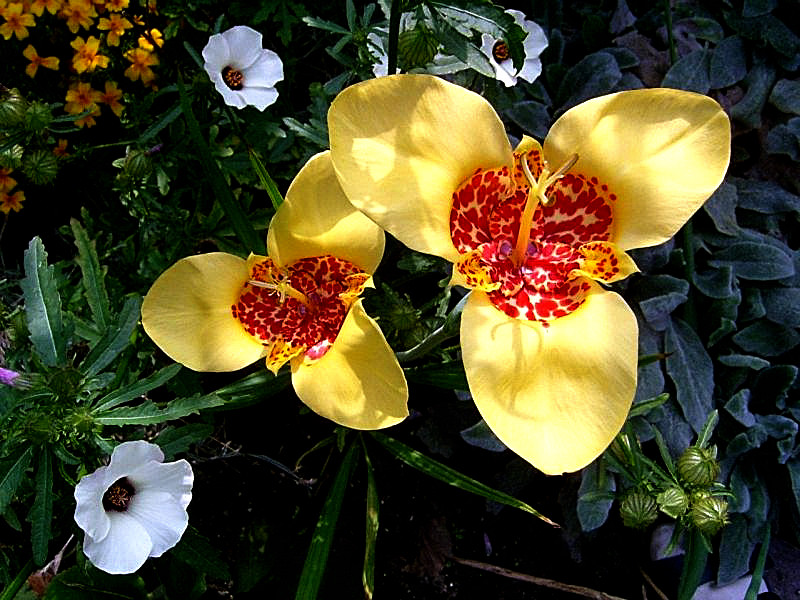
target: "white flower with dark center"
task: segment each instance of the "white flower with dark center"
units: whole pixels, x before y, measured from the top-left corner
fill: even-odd
[[[164,454],[158,446],[144,441],[124,442],[114,449],[109,464],[82,478],[77,485],[74,494],[77,503],[74,519],[85,533],[83,550],[90,562],[100,569],[112,574],[133,573],[141,567],[148,557],[157,557],[176,545],[188,525],[187,507],[191,499],[193,472],[186,460],[164,463]]]
[[[251,105],[262,111],[277,100],[278,93],[274,86],[283,79],[283,63],[275,52],[262,48],[262,34],[246,26],[236,26],[219,34],[212,35],[201,53],[205,61],[204,68],[227,104],[239,108]]]
[[[495,72],[495,77],[508,87],[515,85],[520,78],[532,83],[541,74],[542,66],[539,57],[548,44],[546,36],[542,28],[534,22],[526,19],[522,12],[511,9],[504,11],[513,17],[516,22],[527,34],[523,42],[525,56],[523,66],[518,72],[514,67],[506,41],[495,38],[488,34],[482,34],[481,50],[488,58]]]

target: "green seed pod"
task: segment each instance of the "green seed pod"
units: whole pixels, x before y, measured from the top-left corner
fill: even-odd
[[[399,61],[405,68],[410,69],[416,67],[421,67],[431,62],[436,54],[439,43],[432,31],[422,25],[418,25],[413,29],[403,32],[399,35],[398,44],[398,55]]]
[[[41,413],[30,413],[23,426],[24,434],[28,441],[35,445],[43,444],[51,440],[54,432],[51,420],[49,416]]]
[[[24,148],[20,144],[16,144],[6,147],[0,151],[0,167],[16,169],[20,167],[22,163],[22,159],[24,152]]]
[[[25,126],[28,131],[39,133],[43,132],[50,124],[53,119],[52,111],[48,105],[38,101],[32,103],[27,109],[25,113]]]
[[[80,435],[89,435],[99,430],[101,426],[97,424],[90,412],[85,407],[80,407],[71,414],[67,421],[68,426],[70,430],[76,432]]]
[[[37,185],[42,185],[52,182],[55,178],[58,172],[58,162],[57,158],[52,152],[45,150],[35,150],[35,151],[25,154],[22,161],[22,170],[31,182]]]
[[[699,530],[708,535],[712,536],[718,532],[724,525],[728,523],[727,512],[727,501],[719,496],[713,496],[707,493],[701,493],[694,499],[689,513],[691,521]]]
[[[710,486],[716,479],[720,472],[720,468],[719,464],[716,460],[716,447],[704,448],[693,446],[687,448],[677,461],[677,471],[682,480],[691,486],[701,488]]]
[[[655,521],[658,515],[656,500],[650,495],[642,491],[637,490],[628,494],[623,500],[620,505],[620,514],[625,526],[637,529],[644,529]]]
[[[48,385],[52,392],[60,399],[65,400],[74,401],[79,389],[81,380],[83,376],[78,370],[72,367],[66,367],[53,373],[48,381]]]
[[[28,104],[24,97],[20,95],[18,89],[11,89],[0,102],[0,128],[8,129],[22,125],[25,119],[25,114]]]
[[[148,154],[142,150],[131,150],[125,158],[123,168],[126,175],[133,179],[141,179],[149,175],[153,170],[152,160]]]
[[[685,491],[679,487],[673,486],[659,493],[657,497],[657,502],[661,511],[671,517],[676,519],[686,513],[689,505],[689,498]]]

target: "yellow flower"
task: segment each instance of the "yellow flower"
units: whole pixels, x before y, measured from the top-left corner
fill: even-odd
[[[149,67],[159,64],[158,57],[150,52],[141,48],[135,48],[127,51],[123,56],[132,63],[125,71],[124,75],[132,81],[139,79],[146,85],[155,79],[155,74]]]
[[[127,8],[129,4],[129,0],[106,0],[105,5],[106,9],[113,12],[118,12],[123,10]]]
[[[710,98],[683,91],[660,89],[628,91],[592,99],[566,112],[554,124],[542,145],[527,137],[512,151],[503,124],[490,105],[478,95],[431,76],[400,75],[371,80],[342,91],[329,111],[331,155],[339,181],[351,202],[410,248],[443,257],[455,264],[453,282],[473,289],[461,317],[461,348],[467,379],[474,401],[487,424],[507,446],[548,475],[581,469],[605,450],[625,421],[636,387],[638,329],[634,315],[620,296],[602,287],[637,270],[625,250],[659,244],[674,235],[722,181],[730,156],[730,124],[723,110]]]
[[[105,81],[105,92],[95,91],[94,96],[95,102],[107,104],[117,117],[121,117],[124,107],[120,101],[124,93],[117,87],[117,83],[112,81]]]
[[[138,45],[139,47],[148,51],[153,51],[156,47],[161,48],[164,44],[163,34],[157,29],[153,28],[146,32],[138,38]]]
[[[96,103],[96,96],[99,92],[92,89],[90,83],[82,82],[77,82],[67,90],[66,98],[65,111],[70,114],[79,114],[91,109],[89,114],[76,120],[75,124],[81,127],[85,125],[89,128],[97,123],[93,117],[100,114],[100,110]]]
[[[300,170],[272,221],[267,235],[268,257],[251,255],[247,260],[221,252],[187,257],[171,267],[157,279],[142,303],[142,321],[145,331],[165,353],[191,369],[216,372],[238,370],[266,356],[267,368],[276,373],[285,362],[290,362],[293,386],[299,398],[315,412],[338,423],[358,429],[377,429],[395,424],[407,416],[407,388],[403,372],[376,323],[366,314],[358,297],[364,287],[371,286],[371,276],[381,260],[385,237],[380,228],[350,205],[337,184],[328,152],[315,156]]]
[[[12,168],[0,167],[0,191],[10,191],[17,185],[17,181],[10,176],[10,175],[13,170]]]
[[[99,54],[99,48],[100,40],[92,35],[85,41],[79,36],[69,44],[76,50],[72,60],[73,67],[78,73],[82,73],[86,71],[92,72],[97,67],[106,68],[110,59],[106,56]]]
[[[91,27],[93,23],[92,18],[97,16],[96,10],[89,0],[68,0],[67,4],[62,6],[59,14],[66,19],[67,26],[73,34],[77,33],[80,26],[87,30]]]
[[[40,57],[33,46],[29,44],[22,53],[30,62],[26,67],[25,71],[32,79],[35,75],[39,66],[41,66],[53,70],[57,70],[59,66],[59,58],[55,57]]]
[[[10,4],[2,10],[2,14],[6,22],[0,26],[0,34],[7,41],[15,34],[19,41],[28,37],[29,33],[27,27],[31,27],[35,26],[34,16],[23,11],[23,4],[18,2]]]
[[[127,19],[116,13],[112,13],[109,18],[100,18],[98,25],[98,30],[105,30],[109,31],[107,38],[107,41],[110,46],[119,46],[120,38],[125,32],[125,30],[132,28],[133,24]]]
[[[45,9],[51,14],[56,14],[61,7],[64,0],[33,0],[30,5],[30,12],[38,17],[42,15]]]
[[[24,191],[18,190],[14,194],[10,194],[5,191],[0,191],[0,211],[7,215],[12,211],[19,212],[22,208],[22,203],[25,199]]]
[[[67,151],[68,140],[60,138],[55,148],[53,148],[53,154],[59,158],[63,158],[69,155]]]

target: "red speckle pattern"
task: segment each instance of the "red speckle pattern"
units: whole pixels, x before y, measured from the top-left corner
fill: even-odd
[[[328,255],[301,259],[281,269],[269,257],[251,267],[250,279],[275,285],[278,289],[267,288],[245,283],[237,303],[231,307],[232,315],[241,322],[246,331],[271,348],[267,363],[277,368],[291,358],[304,352],[309,359],[317,359],[324,355],[337,337],[348,310],[363,289],[370,276],[348,261]],[[308,299],[308,306],[279,288],[288,284]]]
[[[581,305],[590,286],[588,281],[574,271],[581,269],[593,274],[599,267],[610,268],[613,254],[596,263],[598,247],[605,253],[606,244],[592,245],[610,240],[613,229],[613,205],[617,196],[595,177],[571,171],[550,186],[545,193],[552,203],[549,207],[538,205],[532,220],[530,241],[524,261],[518,267],[512,260],[511,255],[516,242],[521,217],[530,188],[522,168],[521,160],[526,160],[534,179],[540,177],[545,163],[540,151],[536,149],[525,154],[515,153],[515,164],[511,172],[507,166],[477,171],[454,191],[450,219],[451,238],[463,258],[455,267],[465,276],[468,285],[485,291],[496,306],[512,317],[545,322],[567,315]],[[583,249],[593,252],[590,257]]]

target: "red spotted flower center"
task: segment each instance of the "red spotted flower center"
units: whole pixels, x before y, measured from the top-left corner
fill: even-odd
[[[363,290],[370,276],[348,261],[327,255],[301,259],[285,267],[279,267],[268,257],[251,264],[250,278],[244,287],[236,304],[231,307],[233,316],[239,320],[247,331],[268,347],[267,367],[275,372],[290,359],[301,355],[310,360],[319,359],[325,354],[337,337],[349,309]]]
[[[575,154],[553,174],[549,170],[540,152],[538,148],[525,153],[515,153],[513,170],[507,166],[491,169],[479,169],[454,191],[450,219],[451,238],[461,256],[455,265],[468,287],[485,291],[494,305],[511,317],[543,322],[566,316],[582,304],[591,286],[590,279],[608,283],[619,280],[636,271],[633,261],[610,241],[613,229],[613,205],[617,198],[607,185],[595,178],[571,170],[579,158]]]

